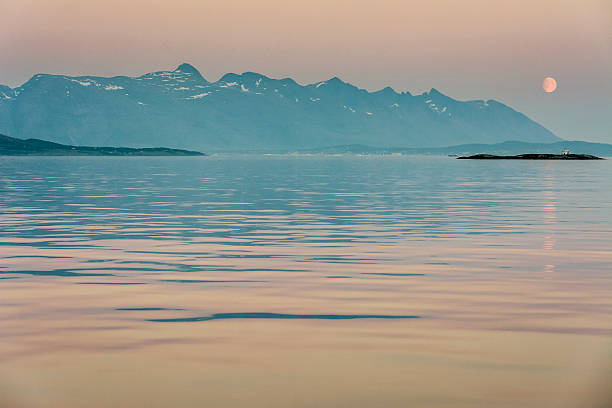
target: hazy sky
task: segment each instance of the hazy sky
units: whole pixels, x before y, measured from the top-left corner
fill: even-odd
[[[562,138],[612,142],[612,0],[379,0],[375,1],[293,0],[163,0],[0,0],[0,84],[18,86],[37,73],[116,75],[135,75],[157,70],[174,68],[183,61],[194,64],[207,80],[217,80],[223,73],[254,71],[274,77],[292,77],[302,84],[337,76],[367,90],[376,90],[388,85],[399,91],[418,93],[433,87],[456,99],[497,99],[539,121]],[[555,93],[543,93],[541,82],[547,75],[556,78],[559,86]]]

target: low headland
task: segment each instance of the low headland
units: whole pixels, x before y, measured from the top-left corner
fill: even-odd
[[[586,154],[578,154],[564,153],[562,154],[523,154],[508,156],[485,154],[478,154],[470,156],[465,156],[457,157],[457,159],[465,159],[488,160],[604,160],[603,158]]]
[[[380,147],[357,144],[341,145],[293,151],[286,151],[281,153],[314,154],[337,155],[441,155],[454,157],[481,154],[508,156],[523,154],[527,152],[534,154],[546,154],[568,150],[574,153],[608,157],[612,157],[612,144],[598,143],[579,141],[564,141],[552,143],[532,143],[516,141],[509,141],[495,144],[466,144],[444,147]],[[269,151],[264,151],[260,153],[269,153]]]
[[[66,145],[37,139],[21,139],[0,135],[0,156],[104,156],[205,156],[206,154],[196,151],[160,147],[154,148],[101,147],[81,146]]]

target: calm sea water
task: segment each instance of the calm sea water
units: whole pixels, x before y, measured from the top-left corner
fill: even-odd
[[[0,406],[7,407],[517,407],[608,407],[611,402],[612,350],[612,160],[581,162],[529,161],[462,161],[444,157],[357,157],[215,156],[202,158],[2,157],[0,166]]]

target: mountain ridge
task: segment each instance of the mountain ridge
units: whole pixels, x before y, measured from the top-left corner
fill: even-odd
[[[208,82],[193,65],[182,63],[175,70],[151,72],[137,77],[118,76],[110,77],[37,74],[17,88],[0,86],[0,132],[22,138],[34,137],[66,144],[124,146],[165,146],[210,151],[263,148],[315,148],[323,146],[360,143],[378,146],[403,145],[418,147],[431,147],[467,143],[494,143],[510,140],[551,142],[562,140],[523,114],[495,100],[457,101],[434,88],[419,95],[395,91],[389,86],[372,93],[335,77],[303,86],[291,78],[275,79],[255,72],[227,73],[215,82]]]

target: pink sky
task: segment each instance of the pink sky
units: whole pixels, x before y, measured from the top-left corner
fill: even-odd
[[[457,99],[497,99],[512,106],[548,127],[563,138],[612,141],[612,3],[608,0],[557,0],[505,1],[479,0],[395,1],[391,0],[365,1],[195,0],[160,1],[154,0],[28,0],[4,1],[0,31],[0,83],[16,87],[37,73],[116,75],[134,75],[156,70],[173,68],[184,61],[194,64],[208,80],[216,80],[226,72],[256,71],[274,77],[292,77],[302,84],[337,76],[362,88],[373,90],[389,85],[400,91],[421,92],[433,87]],[[539,86],[545,76],[555,77],[560,85],[556,92],[546,95]]]

